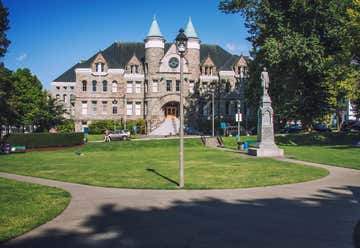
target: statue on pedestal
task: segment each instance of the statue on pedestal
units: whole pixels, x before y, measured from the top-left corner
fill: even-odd
[[[261,80],[261,84],[263,89],[263,94],[261,98],[258,112],[258,116],[257,143],[254,148],[251,148],[248,150],[248,154],[257,156],[262,157],[274,157],[283,156],[283,150],[278,148],[275,143],[274,138],[273,114],[273,110],[271,106],[271,100],[269,94],[269,90],[270,82],[269,75],[266,68],[264,67],[263,71],[260,76]]]

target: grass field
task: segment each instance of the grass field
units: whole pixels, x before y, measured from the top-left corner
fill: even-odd
[[[360,169],[360,148],[355,148],[354,146],[360,139],[360,134],[332,133],[314,133],[312,134],[303,134],[281,135],[276,136],[276,141],[281,148],[285,150],[285,155],[300,160],[308,161],[349,168]],[[236,149],[236,145],[235,138],[227,137],[224,140],[225,146],[229,148]],[[257,139],[253,136],[243,137],[242,141]]]
[[[0,178],[0,242],[19,235],[36,227],[52,219],[64,210],[70,200],[70,194],[60,189],[44,186]]]
[[[128,188],[176,189],[178,178],[178,140],[155,140],[149,141],[98,143],[90,143],[81,148],[58,151],[38,152],[0,156],[0,171],[91,185]],[[271,159],[243,158],[236,154],[202,146],[199,139],[185,140],[185,187],[189,189],[230,188],[250,187],[291,183],[305,181],[322,177],[328,174],[327,170],[277,161]],[[81,152],[84,156],[77,156],[74,152]]]

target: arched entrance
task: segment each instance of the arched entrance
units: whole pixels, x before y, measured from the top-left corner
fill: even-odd
[[[169,119],[176,118],[179,116],[179,103],[177,102],[171,101],[173,102],[169,102],[163,105],[162,109],[164,112],[164,114],[165,118]]]

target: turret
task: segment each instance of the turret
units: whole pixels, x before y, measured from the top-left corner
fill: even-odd
[[[186,29],[185,30],[185,35],[186,35],[188,39],[188,44],[187,42],[188,49],[186,57],[189,64],[189,68],[194,77],[199,77],[200,71],[200,40],[197,34],[192,22],[191,17],[189,17],[189,18]]]
[[[164,49],[165,41],[160,30],[160,28],[158,24],[156,16],[154,16],[153,20],[148,33],[144,41],[145,41],[145,63],[147,68],[147,72],[148,74],[152,74],[156,73],[159,69],[159,64],[160,60],[164,55]]]

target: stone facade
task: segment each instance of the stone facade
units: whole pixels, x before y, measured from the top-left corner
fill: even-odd
[[[176,46],[165,42],[162,36],[156,20],[154,19],[149,32],[143,43],[124,43],[116,42],[103,51],[100,51],[92,57],[75,65],[53,82],[51,91],[53,96],[65,101],[65,105],[72,114],[67,116],[74,119],[76,123],[76,131],[80,131],[92,121],[97,120],[124,120],[142,118],[146,120],[148,132],[156,129],[167,116],[177,116],[179,111],[173,108],[179,104],[179,83],[180,79],[179,64],[180,59],[176,52]],[[184,88],[185,110],[188,117],[185,121],[186,126],[199,119],[207,120],[211,113],[211,104],[208,96],[211,83],[215,83],[225,90],[217,96],[215,103],[217,116],[225,121],[234,121],[236,111],[237,101],[243,101],[242,93],[247,76],[247,58],[230,54],[217,45],[202,45],[196,33],[190,20],[185,34],[189,37],[187,51],[184,61]],[[244,113],[244,107],[242,103],[242,110]],[[195,119],[188,116],[196,116]]]

